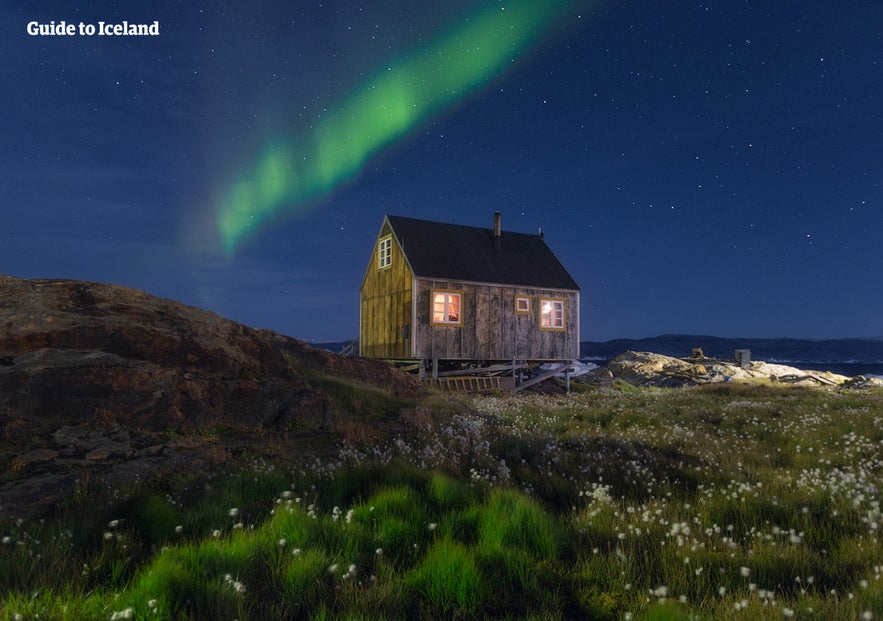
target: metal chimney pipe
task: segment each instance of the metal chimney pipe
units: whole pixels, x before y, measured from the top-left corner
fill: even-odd
[[[497,250],[501,249],[501,211],[494,211],[494,245]]]

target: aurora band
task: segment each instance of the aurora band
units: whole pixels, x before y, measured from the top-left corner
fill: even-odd
[[[379,70],[338,106],[314,124],[314,131],[299,145],[280,143],[267,146],[243,176],[229,187],[217,208],[216,221],[223,247],[228,254],[233,254],[238,245],[271,217],[281,211],[302,208],[305,202],[327,193],[356,176],[371,155],[406,134],[502,72],[558,17],[575,3],[543,0],[514,0],[502,6],[497,4],[455,27],[425,48],[414,52]]]

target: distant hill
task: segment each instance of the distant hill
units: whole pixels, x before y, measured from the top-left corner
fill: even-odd
[[[724,359],[732,358],[736,349],[750,349],[752,359],[783,362],[835,363],[883,363],[883,339],[832,339],[824,340],[790,339],[726,338],[698,335],[663,335],[655,337],[642,339],[619,339],[603,342],[581,342],[580,357],[595,359],[608,359],[627,351],[647,351],[675,357],[685,357],[690,355],[693,348],[701,347],[705,356]]]

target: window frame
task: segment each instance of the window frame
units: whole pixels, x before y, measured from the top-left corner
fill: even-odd
[[[392,235],[387,235],[380,238],[378,242],[378,253],[377,266],[379,270],[389,269],[391,266],[392,250]]]
[[[538,304],[538,322],[540,330],[564,332],[567,328],[566,317],[566,302],[565,298],[548,296],[550,297],[540,297]],[[554,305],[559,302],[561,306],[561,326],[555,325],[554,316]],[[543,309],[546,303],[549,303],[553,306],[550,310],[550,320],[549,325],[544,325],[543,316]]]
[[[434,288],[430,290],[429,312],[430,323],[432,326],[445,327],[462,327],[463,323],[463,290],[445,289],[436,289]],[[436,295],[445,295],[445,316],[449,316],[449,310],[450,298],[457,296],[458,300],[457,305],[458,307],[457,322],[447,320],[435,321],[435,301]]]
[[[514,302],[514,311],[516,315],[530,315],[532,311],[531,296],[525,295],[516,295]],[[526,302],[526,308],[519,308],[519,302]]]

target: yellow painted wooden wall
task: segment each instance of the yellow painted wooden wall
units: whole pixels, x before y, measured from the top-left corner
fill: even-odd
[[[376,241],[361,289],[360,302],[360,354],[367,357],[382,358],[411,358],[411,341],[414,331],[414,326],[410,325],[412,321],[412,274],[395,239],[392,240],[391,263],[388,268],[378,269],[379,241],[391,233],[388,224],[384,225]],[[403,334],[403,326],[407,326],[407,332]]]

